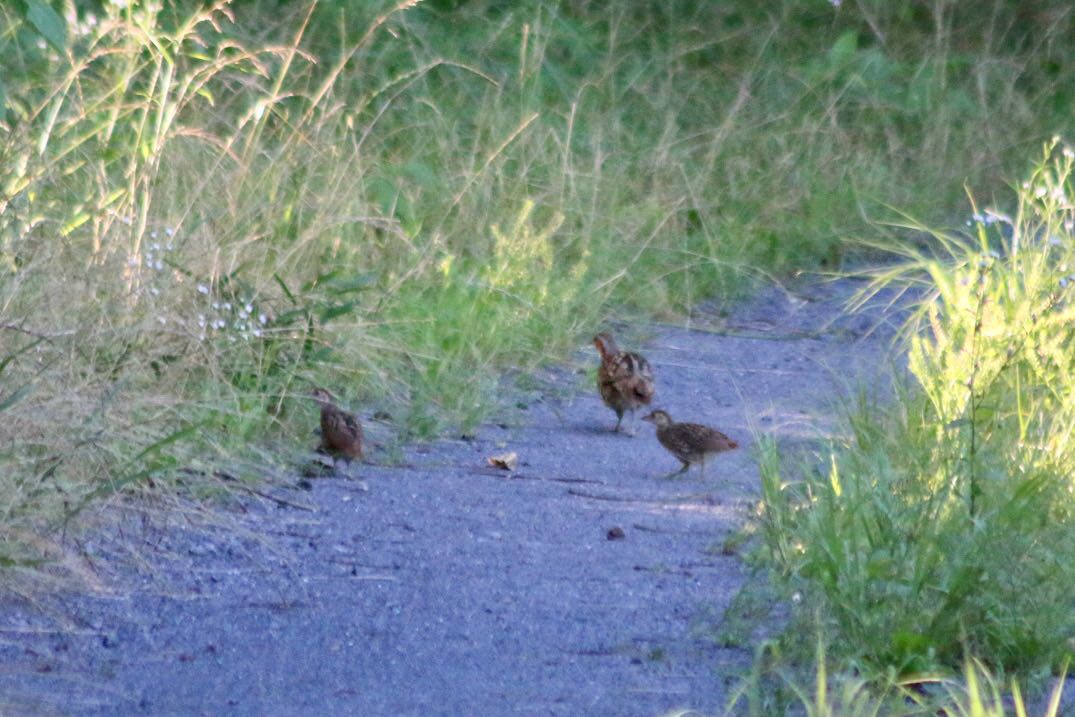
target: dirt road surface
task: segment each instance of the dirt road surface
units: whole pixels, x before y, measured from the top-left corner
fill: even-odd
[[[679,419],[709,423],[740,441],[741,448],[709,462],[706,478],[663,479],[680,464],[657,444],[652,425],[638,421],[634,438],[610,432],[615,415],[602,405],[591,382],[597,353],[581,346],[572,363],[537,376],[538,388],[519,393],[515,418],[503,425],[483,425],[472,440],[445,440],[408,447],[398,465],[356,465],[347,477],[311,479],[308,490],[284,486],[223,506],[182,511],[150,505],[112,507],[106,527],[78,539],[84,588],[47,597],[6,599],[0,618],[0,711],[11,715],[655,715],[689,707],[703,715],[721,714],[730,689],[751,661],[749,646],[723,647],[712,638],[727,607],[746,579],[741,557],[722,549],[756,499],[759,479],[751,446],[758,434],[771,434],[784,444],[815,440],[833,426],[834,402],[860,382],[881,385],[892,331],[879,310],[848,317],[841,308],[856,284],[847,282],[765,290],[724,317],[701,308],[688,327],[631,327],[650,338],[639,348],[654,365],[659,387],[655,403]],[[486,465],[488,455],[517,452],[520,463],[512,474]]]

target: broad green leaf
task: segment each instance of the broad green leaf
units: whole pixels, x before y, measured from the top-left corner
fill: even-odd
[[[842,66],[848,62],[854,55],[857,50],[858,43],[857,32],[850,30],[841,35],[829,51],[829,56],[831,64],[836,67]]]
[[[66,26],[61,16],[44,0],[25,0],[26,8],[25,17],[37,30],[45,40],[61,53],[65,52],[66,44]]]

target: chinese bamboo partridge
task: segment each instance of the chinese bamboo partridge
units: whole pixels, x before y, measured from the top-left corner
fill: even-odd
[[[361,425],[357,417],[338,408],[329,392],[319,387],[310,394],[320,404],[321,450],[335,457],[342,457],[348,465],[352,459],[361,459],[363,454],[363,433]]]
[[[633,415],[636,409],[651,402],[655,389],[652,369],[648,361],[638,353],[621,351],[612,336],[605,331],[593,337],[593,342],[600,354],[601,361],[597,374],[597,381],[600,394],[604,403],[617,414],[617,423],[613,430],[619,432],[624,413],[629,412]]]
[[[669,414],[663,410],[657,409],[641,419],[655,424],[657,437],[662,446],[683,463],[682,469],[670,475],[676,475],[686,472],[692,464],[699,463],[700,473],[703,477],[706,457],[737,448],[739,444],[720,431],[700,424],[674,422]]]

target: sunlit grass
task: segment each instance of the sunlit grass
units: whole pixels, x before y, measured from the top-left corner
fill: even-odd
[[[1058,668],[1075,653],[1075,561],[1075,483],[1070,439],[1075,426],[1074,322],[1072,270],[1075,266],[1072,193],[1073,152],[1055,141],[1018,192],[1008,215],[995,207],[972,222],[966,235],[936,232],[933,252],[901,245],[892,248],[906,260],[878,270],[864,296],[895,283],[917,287],[925,294],[905,330],[910,376],[897,386],[897,401],[885,407],[864,399],[850,409],[847,434],[799,480],[789,480],[771,444],[762,447],[764,510],[762,520],[767,552],[817,614],[834,654],[883,674],[909,675],[958,666],[967,654],[987,657],[990,668],[1025,675]]]
[[[914,717],[933,714],[960,717],[1059,717],[1067,670],[1065,664],[1050,690],[1039,699],[1030,700],[1026,698],[1018,680],[1000,681],[980,660],[964,660],[961,672],[944,675],[920,674],[901,679],[892,673],[871,677],[843,670],[831,671],[825,642],[817,641],[812,669],[797,668],[786,659],[777,644],[768,641],[758,647],[751,673],[733,689],[725,714],[758,716],[781,715],[803,715],[807,717]]]

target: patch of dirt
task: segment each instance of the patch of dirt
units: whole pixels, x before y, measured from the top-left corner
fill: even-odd
[[[590,379],[597,357],[581,349],[573,364],[537,378],[585,388],[562,399],[528,394],[516,426],[484,425],[474,440],[445,440],[407,448],[401,466],[355,465],[351,477],[309,479],[302,488],[270,487],[232,507],[184,512],[112,507],[112,529],[99,531],[81,543],[96,585],[33,602],[9,597],[0,618],[0,711],[15,714],[117,715],[158,714],[290,715],[294,714],[655,715],[688,707],[704,715],[722,714],[730,687],[751,661],[751,647],[723,648],[713,639],[722,615],[745,581],[745,567],[722,543],[740,526],[759,489],[751,446],[757,434],[771,434],[784,444],[814,440],[831,427],[834,401],[861,382],[880,386],[893,329],[879,313],[845,317],[840,310],[857,284],[845,282],[763,292],[724,319],[702,309],[688,328],[651,326],[652,342],[640,348],[654,365],[659,388],[655,403],[678,419],[706,422],[731,435],[742,447],[709,462],[706,478],[662,479],[679,465],[656,441],[651,425],[637,421],[635,438],[609,432],[616,417],[602,405]],[[492,467],[488,457],[517,453],[514,471]]]

